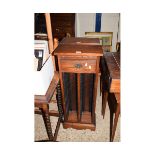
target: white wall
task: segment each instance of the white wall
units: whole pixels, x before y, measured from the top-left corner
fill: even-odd
[[[78,37],[83,37],[85,36],[85,32],[95,32],[95,15],[97,14],[93,13],[78,13],[76,14],[75,31],[75,35]],[[113,32],[112,50],[112,51],[116,51],[117,34],[118,28],[119,14],[117,13],[102,13],[101,24],[101,32]],[[119,42],[120,40],[120,33],[119,31],[118,40]]]
[[[85,32],[93,32],[95,29],[95,13],[77,13],[75,19],[76,17],[75,28],[75,35],[78,37],[83,37],[85,36]]]
[[[116,47],[117,37],[118,28],[119,14],[117,13],[103,13],[102,16],[101,33],[102,31],[105,32],[113,32],[113,36],[112,47],[112,51],[116,51]],[[118,35],[118,41],[120,41],[120,35]]]

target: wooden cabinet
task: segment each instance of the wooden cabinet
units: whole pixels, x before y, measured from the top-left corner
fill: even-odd
[[[103,54],[101,45],[76,44],[77,40],[79,41],[78,37],[77,39],[73,38],[74,42],[70,40],[71,44],[67,44],[68,41],[66,40],[66,44],[60,43],[58,47],[55,49],[54,53],[58,58],[58,62],[60,77],[61,86],[63,102],[64,116],[64,120],[63,127],[66,128],[70,128],[70,127],[78,129],[88,129],[95,130],[96,123],[95,122],[95,109],[96,105],[97,87],[98,80],[99,64],[100,56],[104,55]],[[80,42],[84,41],[82,38]]]
[[[76,37],[77,38],[73,37],[69,37],[71,38],[65,38],[59,43],[61,44],[76,45],[100,45],[100,40],[97,38],[90,38]]]
[[[50,13],[51,20],[52,32],[53,38],[58,38],[59,42],[60,41],[68,34],[71,36],[69,37],[74,37],[75,35],[75,13]],[[35,16],[35,33],[45,33],[45,34],[47,33],[46,26],[45,16],[44,13],[36,13],[34,14]]]
[[[52,28],[53,38],[58,38],[59,40],[59,41],[63,39],[66,35],[66,34],[70,34],[71,37],[74,37],[75,35],[75,13],[52,13],[50,14],[51,18],[51,22]]]

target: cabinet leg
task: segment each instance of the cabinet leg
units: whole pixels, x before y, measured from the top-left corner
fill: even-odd
[[[53,137],[51,125],[49,113],[49,110],[48,105],[43,108],[41,108],[42,114],[43,119],[47,133],[48,137],[50,141],[53,141]]]

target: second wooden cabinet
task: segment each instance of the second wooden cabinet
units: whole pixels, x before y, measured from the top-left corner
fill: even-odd
[[[50,14],[51,18],[51,22],[52,28],[53,38],[58,38],[60,42],[67,34],[70,34],[71,37],[74,37],[75,35],[75,13],[52,13]]]

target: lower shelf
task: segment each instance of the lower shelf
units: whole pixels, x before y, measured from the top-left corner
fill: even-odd
[[[63,128],[72,128],[80,130],[85,129],[89,129],[93,131],[95,131],[96,127],[96,122],[92,123],[92,118],[91,113],[86,111],[82,113],[81,119],[79,123],[77,120],[77,113],[74,111],[73,111],[69,113],[69,116],[67,121],[63,123]],[[96,120],[95,118],[94,120]]]
[[[97,75],[93,73],[87,74],[89,73],[66,73],[66,72],[62,74],[63,82],[64,101],[63,105],[65,110],[64,113],[64,128],[86,129],[96,130],[95,129],[95,104],[94,99],[96,100],[95,94],[96,90],[95,85],[95,80],[97,80],[96,76]]]
[[[71,122],[72,123],[77,122],[77,112],[75,111],[69,111],[69,113],[68,117],[67,122]]]
[[[80,123],[76,123],[64,122],[63,124],[63,128],[67,129],[68,128],[72,128],[80,130],[87,129],[91,129],[89,130],[95,131],[96,127],[96,125],[94,124],[88,124]]]
[[[92,122],[92,118],[91,120],[92,116],[91,118],[91,112],[84,111],[86,112],[82,112],[81,121],[81,123],[85,123],[89,124],[87,123],[91,124]]]
[[[92,123],[92,119],[91,112],[87,112],[87,111],[82,112],[81,118],[78,122],[77,112],[75,111],[69,111],[69,113],[68,117],[67,122],[74,123],[80,122],[81,123],[91,124]]]

